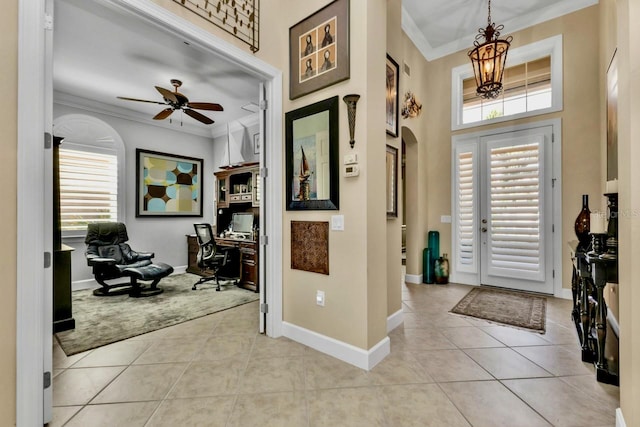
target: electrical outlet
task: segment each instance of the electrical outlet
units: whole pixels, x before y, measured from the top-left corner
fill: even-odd
[[[325,304],[325,295],[324,291],[322,291],[318,290],[316,296],[316,304],[320,306],[324,306]]]

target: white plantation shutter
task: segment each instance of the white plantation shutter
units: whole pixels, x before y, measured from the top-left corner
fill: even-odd
[[[489,218],[487,242],[488,246],[488,275],[515,277],[531,280],[544,280],[544,235],[542,228],[541,216],[543,201],[541,185],[542,179],[542,141],[532,142],[528,138],[528,143],[488,147],[488,188]]]
[[[88,151],[65,147],[64,142],[60,149],[60,189],[61,223],[63,231],[85,230],[87,223],[117,221],[118,205],[117,201],[118,191],[118,158],[115,150]],[[73,147],[73,144],[65,144],[69,147]]]
[[[479,188],[478,181],[478,158],[477,144],[463,144],[457,144],[454,150],[454,170],[453,227],[454,239],[452,249],[453,262],[455,262],[455,272],[460,273],[468,273],[474,275],[478,273],[479,254],[478,249],[478,234],[477,217]],[[468,283],[473,284],[474,279],[466,279],[462,274],[455,279],[461,283]]]

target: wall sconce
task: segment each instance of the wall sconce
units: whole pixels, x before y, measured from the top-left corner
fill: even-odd
[[[361,95],[354,94],[350,94],[343,97],[343,101],[347,104],[348,117],[350,138],[350,147],[354,149],[355,142],[354,138],[356,117],[356,105]]]
[[[409,118],[414,118],[419,116],[422,108],[422,104],[417,100],[412,92],[407,92],[404,97],[404,101],[403,106],[401,112],[402,117],[406,119]]]

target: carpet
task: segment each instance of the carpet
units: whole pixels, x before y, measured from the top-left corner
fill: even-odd
[[[251,291],[239,288],[234,285],[224,286],[220,292],[215,291],[215,281],[208,282],[196,291],[191,290],[193,284],[198,280],[199,276],[188,273],[165,277],[158,285],[164,292],[155,296],[143,298],[132,298],[127,295],[104,297],[93,296],[92,290],[81,290],[72,292],[72,307],[76,325],[75,329],[57,333],[56,336],[63,350],[68,356],[101,346],[207,315],[258,300],[260,295]]]
[[[538,295],[480,287],[473,289],[451,309],[451,313],[469,316],[505,325],[545,334],[546,306],[546,298]]]

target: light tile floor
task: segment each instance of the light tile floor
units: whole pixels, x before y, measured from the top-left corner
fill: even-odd
[[[49,426],[113,427],[160,426],[273,426],[282,427],[329,426],[334,427],[361,426],[507,427],[550,426],[602,427],[615,425],[615,410],[619,405],[619,388],[595,382],[593,366],[581,362],[579,347],[570,319],[570,301],[550,298],[547,304],[547,334],[539,335],[447,313],[471,288],[453,284],[445,285],[402,285],[405,324],[390,333],[392,353],[369,373],[287,339],[273,339],[257,334],[258,303],[253,303],[69,357],[54,343],[54,420]]]

